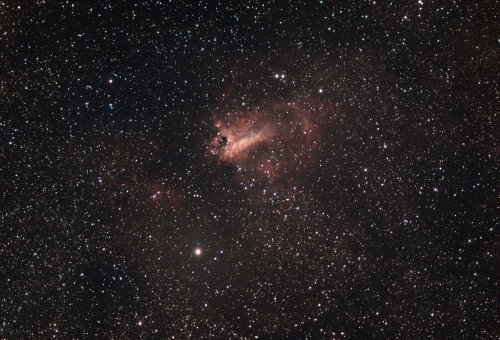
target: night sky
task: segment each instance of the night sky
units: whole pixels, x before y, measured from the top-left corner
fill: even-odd
[[[0,1],[0,336],[7,338],[87,338],[344,339],[429,338],[496,339],[498,320],[499,217],[498,116],[498,5],[493,1],[318,1],[141,1],[39,1]]]

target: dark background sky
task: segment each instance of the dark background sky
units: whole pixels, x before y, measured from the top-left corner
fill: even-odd
[[[139,3],[115,1],[45,1],[0,3],[0,181],[1,191],[0,240],[0,335],[9,338],[139,338],[238,338],[496,338],[498,251],[498,129],[497,110],[498,46],[497,5],[492,1],[246,1],[146,1]],[[258,110],[261,124],[302,124],[278,109],[291,102],[309,108],[318,141],[312,148],[291,131],[279,130],[276,137],[230,163],[206,152],[217,133],[212,117]],[[280,166],[272,180],[260,172],[258,159],[270,156]]]

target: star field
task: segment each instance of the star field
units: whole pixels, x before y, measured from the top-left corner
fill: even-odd
[[[497,5],[492,1],[206,1],[38,1],[0,3],[0,160],[0,277],[0,334],[3,338],[286,339],[497,339],[498,197],[498,54]]]

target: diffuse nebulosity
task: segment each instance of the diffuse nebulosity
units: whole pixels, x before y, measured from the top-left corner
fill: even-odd
[[[0,9],[3,20],[0,37],[2,61],[0,118],[1,160],[0,273],[3,278],[0,300],[0,336],[8,338],[309,338],[313,339],[362,338],[494,338],[497,310],[495,272],[498,261],[496,230],[498,154],[495,144],[497,43],[494,3],[415,1],[383,4],[373,1],[324,1],[287,2],[147,1],[135,4],[112,1],[5,3]]]

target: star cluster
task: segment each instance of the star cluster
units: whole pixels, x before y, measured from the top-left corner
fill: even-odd
[[[0,335],[5,338],[99,338],[332,339],[407,338],[494,339],[497,333],[498,203],[498,35],[495,2],[447,1],[143,1],[139,3],[112,1],[35,1],[0,3],[0,47],[0,157],[0,239]]]

